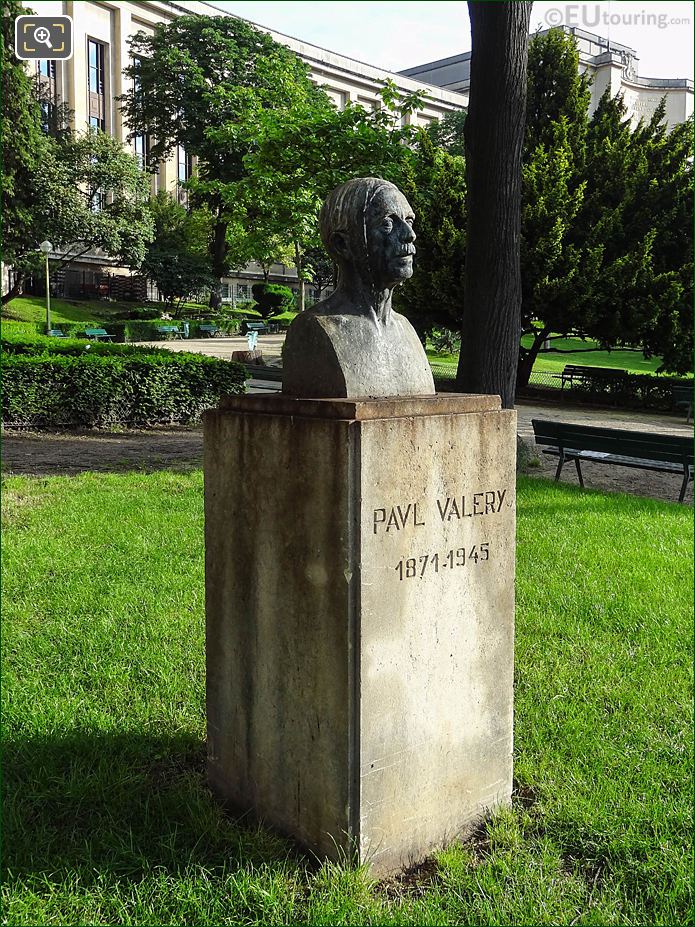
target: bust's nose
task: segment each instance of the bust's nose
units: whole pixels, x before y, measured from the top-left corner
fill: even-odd
[[[400,220],[399,236],[400,240],[407,243],[411,243],[415,241],[417,236],[412,226],[404,220]]]

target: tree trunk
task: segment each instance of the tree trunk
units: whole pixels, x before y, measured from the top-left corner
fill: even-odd
[[[303,276],[303,258],[298,245],[295,242],[295,266],[297,270],[299,282],[299,311],[302,312],[305,310],[305,282]]]
[[[210,308],[214,310],[219,310],[222,304],[221,291],[221,279],[224,275],[226,270],[227,246],[226,240],[227,222],[218,218],[214,227],[214,235],[212,245],[212,270],[217,282],[211,288],[209,303]]]
[[[535,361],[542,346],[550,333],[550,328],[546,327],[540,330],[537,330],[531,347],[527,349],[520,346],[519,351],[519,358],[516,382],[518,388],[522,388],[527,386]]]
[[[23,288],[26,278],[26,274],[20,273],[16,277],[14,283],[5,295],[4,293],[1,298],[1,305],[5,305],[23,292]]]
[[[462,345],[456,383],[461,392],[500,394],[503,408],[513,408],[521,331],[521,302],[520,245],[521,159],[524,134],[527,80],[527,57],[531,2],[497,3],[469,0],[472,40],[472,50],[469,107],[465,127],[468,200],[467,254],[464,283]]]

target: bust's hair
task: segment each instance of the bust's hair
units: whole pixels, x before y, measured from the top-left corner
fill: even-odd
[[[398,189],[393,183],[380,178],[367,177],[352,179],[333,190],[326,199],[321,209],[319,217],[320,236],[329,255],[339,264],[339,257],[333,246],[334,236],[338,233],[346,234],[350,239],[359,229],[361,238],[366,248],[366,215],[368,207],[378,192],[384,189]]]

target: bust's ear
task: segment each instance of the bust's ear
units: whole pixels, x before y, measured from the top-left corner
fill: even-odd
[[[334,233],[331,238],[331,247],[340,258],[345,259],[349,257],[350,252],[350,248],[347,234],[339,231]]]

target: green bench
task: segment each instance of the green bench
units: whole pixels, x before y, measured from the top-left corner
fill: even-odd
[[[243,321],[244,328],[243,335],[253,331],[257,331],[259,335],[262,334],[268,334],[270,330],[266,324],[262,322],[255,322]]]
[[[594,381],[599,378],[609,384],[622,379],[627,375],[627,371],[619,368],[606,368],[567,364],[564,368],[562,373],[557,375],[561,380],[561,390],[567,383],[571,386],[576,382],[582,384],[589,380]]]
[[[213,324],[201,324],[199,327],[200,334],[209,337],[214,337],[218,335],[220,330],[219,327]]]
[[[164,325],[156,327],[156,331],[159,337],[164,339],[173,338],[182,338],[183,334],[178,325]]]
[[[50,337],[64,338],[68,337],[62,330],[56,329],[51,329],[48,333],[49,338]]]
[[[693,385],[674,384],[672,388],[672,404],[674,409],[685,408],[686,412],[686,423],[690,423],[693,416]]]
[[[113,335],[109,334],[104,328],[89,328],[84,331],[85,337],[96,340],[113,340]]]
[[[574,460],[580,485],[584,489],[580,461],[587,461],[683,475],[678,502],[683,502],[688,483],[693,480],[693,437],[648,433],[531,419],[536,443],[545,447],[542,453],[559,457],[555,480],[559,480],[565,461]]]

